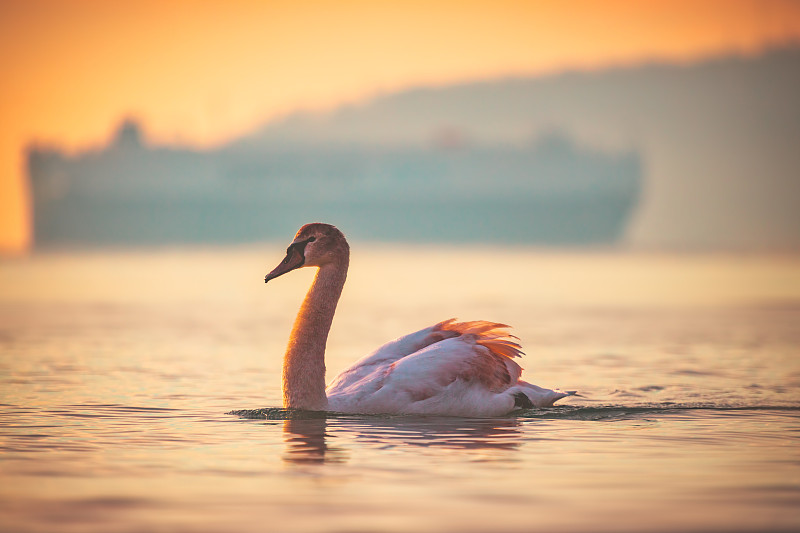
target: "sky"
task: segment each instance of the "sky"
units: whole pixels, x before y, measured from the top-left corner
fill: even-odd
[[[0,2],[0,251],[15,253],[27,251],[32,233],[24,170],[24,148],[35,142],[74,151],[104,144],[123,117],[135,117],[144,124],[149,142],[211,147],[249,132],[268,121],[297,110],[323,109],[415,86],[435,86],[501,77],[544,74],[575,69],[584,70],[665,60],[683,63],[726,53],[756,54],[766,49],[800,41],[800,1],[783,0],[513,1],[228,1],[135,1],[127,2],[36,0]]]

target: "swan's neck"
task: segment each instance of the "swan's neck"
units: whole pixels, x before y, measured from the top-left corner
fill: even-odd
[[[327,406],[327,399],[325,391],[325,366],[324,357],[327,339],[335,312],[346,278],[349,260],[349,253],[339,260],[323,265],[318,271],[296,317],[285,356],[283,370],[283,397],[284,407],[313,410],[325,410]]]

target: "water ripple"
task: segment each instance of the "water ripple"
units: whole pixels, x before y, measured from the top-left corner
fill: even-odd
[[[519,410],[502,417],[493,417],[497,419],[517,418],[522,419],[555,419],[598,420],[612,418],[641,416],[682,412],[701,411],[737,412],[748,411],[780,411],[795,412],[800,411],[800,406],[742,405],[687,404],[668,403],[643,406],[610,405],[596,406],[562,406]],[[409,418],[449,419],[458,420],[479,420],[481,419],[416,415],[349,414],[324,411],[314,411],[270,407],[266,408],[233,410],[226,413],[244,419],[278,420],[339,419],[387,420]]]

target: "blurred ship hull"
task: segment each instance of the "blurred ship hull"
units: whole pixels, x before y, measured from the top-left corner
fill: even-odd
[[[34,202],[35,246],[40,247],[73,245],[114,246],[189,243],[235,243],[281,239],[305,222],[316,220],[337,224],[356,239],[419,242],[497,242],[554,245],[604,244],[619,241],[640,195],[641,169],[636,154],[607,154],[578,148],[565,139],[551,138],[527,147],[479,147],[454,149],[354,147],[306,147],[260,152],[229,149],[199,151],[144,147],[130,132],[104,150],[69,156],[54,150],[34,149],[29,152],[29,173]]]

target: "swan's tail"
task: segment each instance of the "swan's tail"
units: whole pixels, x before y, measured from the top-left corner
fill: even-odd
[[[522,381],[508,391],[513,395],[515,408],[525,409],[546,407],[550,407],[557,401],[566,397],[576,395],[578,391],[562,391],[557,389],[553,390],[544,388]]]

